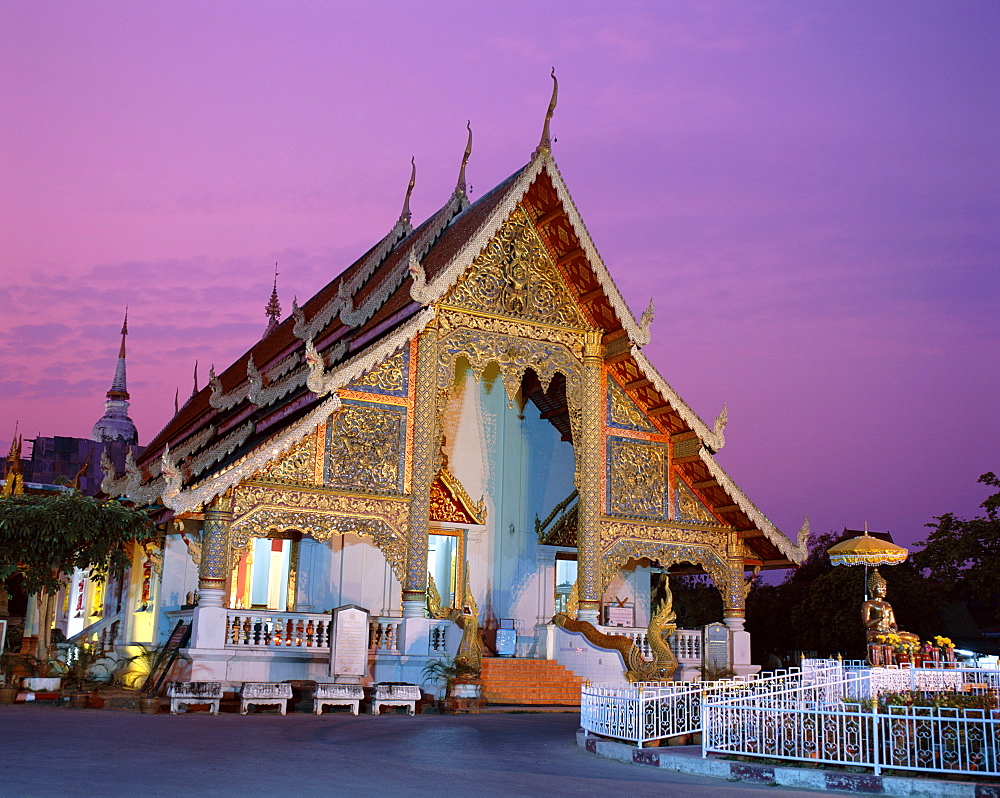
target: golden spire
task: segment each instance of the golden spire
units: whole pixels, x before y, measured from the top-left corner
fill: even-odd
[[[192,397],[198,393],[198,361],[197,358],[194,367],[194,382],[193,386]]]
[[[546,154],[551,152],[551,145],[550,122],[554,114],[558,98],[558,81],[553,67],[551,72],[551,76],[553,81],[553,88],[552,93],[546,114],[541,138],[538,146],[535,151],[534,156],[541,154]]]
[[[15,426],[15,433],[11,443],[10,451],[7,457],[7,462],[5,474],[5,483],[1,494],[6,496],[23,494],[24,492],[21,462],[22,438],[18,434]]]
[[[126,306],[123,326],[121,332],[122,339],[120,347],[119,358],[126,358],[126,347],[125,340],[128,332],[127,327],[127,318],[128,306]]]
[[[456,189],[456,193],[462,194],[466,194],[466,169],[472,150],[472,139],[471,120],[467,120],[468,139],[467,144],[462,161]]]
[[[402,222],[409,223],[412,216],[409,203],[415,184],[416,171],[415,162],[415,156],[411,158],[411,176],[408,185],[401,214],[398,221]]]

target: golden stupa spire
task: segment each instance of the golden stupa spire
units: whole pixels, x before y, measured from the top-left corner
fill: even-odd
[[[471,120],[467,120],[468,137],[467,144],[463,157],[456,188],[456,194],[467,194],[466,177],[466,169],[472,150],[472,139]]]
[[[534,157],[540,154],[547,154],[551,152],[551,143],[550,122],[554,114],[558,98],[558,80],[553,66],[551,73],[551,77],[553,81],[553,86],[552,93],[546,114],[541,138],[539,144],[534,153]]]
[[[0,494],[5,496],[20,495],[24,493],[22,468],[21,463],[22,437],[17,433],[17,424],[6,463],[5,478],[5,483]]]
[[[415,162],[415,156],[411,158],[411,176],[408,185],[401,214],[398,221],[405,223],[410,223],[412,216],[410,208],[410,200],[415,184],[416,171]]]

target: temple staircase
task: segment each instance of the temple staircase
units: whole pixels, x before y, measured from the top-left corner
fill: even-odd
[[[542,706],[579,706],[582,680],[554,660],[488,657],[482,660],[482,695],[488,704],[500,704]]]

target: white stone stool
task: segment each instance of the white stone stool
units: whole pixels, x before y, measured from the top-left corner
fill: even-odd
[[[292,698],[292,687],[288,683],[249,682],[243,684],[240,691],[240,714],[246,715],[250,705],[267,706],[276,706],[282,715],[286,715],[287,705],[287,700]]]
[[[314,714],[321,715],[324,706],[347,706],[351,708],[351,713],[358,716],[360,703],[364,698],[363,686],[359,685],[330,683],[318,683],[315,688],[313,696],[314,704]]]
[[[410,716],[415,715],[416,702],[422,697],[419,686],[411,684],[373,684],[372,689],[371,714],[378,715],[382,706],[407,706]]]
[[[211,714],[218,715],[220,701],[223,696],[222,682],[183,682],[175,681],[168,683],[167,694],[170,699],[170,714],[178,714],[184,709],[192,705],[203,704],[209,705]]]

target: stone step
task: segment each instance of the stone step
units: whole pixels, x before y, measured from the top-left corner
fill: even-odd
[[[514,658],[487,658],[483,660],[482,676],[482,694],[487,703],[532,706],[579,706],[581,679],[555,661],[549,660]]]

